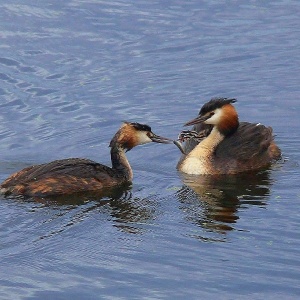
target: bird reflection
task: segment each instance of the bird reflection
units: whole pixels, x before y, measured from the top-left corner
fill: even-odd
[[[263,171],[239,175],[213,176],[199,176],[182,174],[182,178],[184,185],[176,194],[181,204],[181,208],[184,212],[187,220],[207,230],[224,234],[229,231],[234,229],[233,225],[239,218],[239,208],[245,205],[255,205],[264,206],[269,195],[271,182],[268,169]]]
[[[127,233],[142,234],[145,230],[145,226],[142,224],[146,224],[150,221],[155,219],[155,214],[156,210],[155,206],[156,202],[151,199],[151,197],[143,198],[131,197],[125,199],[125,198],[114,200],[110,202],[110,214],[114,219],[114,226],[120,230]]]
[[[36,207],[32,210],[40,209],[46,207],[53,209],[54,214],[51,214],[51,219],[62,218],[63,222],[62,226],[55,232],[51,231],[51,235],[59,233],[72,226],[81,222],[92,213],[96,212],[106,215],[108,220],[113,222],[113,226],[126,233],[140,234],[145,231],[145,227],[142,225],[154,219],[156,210],[154,204],[150,197],[141,199],[142,198],[133,197],[131,190],[131,186],[128,187],[109,189],[100,193],[81,193],[64,196],[57,196],[38,198],[39,197],[23,199],[24,197],[17,199],[19,201],[34,202]],[[43,205],[38,207],[38,203]],[[45,238],[45,236],[39,238]]]
[[[131,184],[125,184],[121,186],[103,189],[99,191],[79,192],[68,195],[58,195],[42,197],[26,197],[20,196],[20,199],[25,199],[25,201],[34,201],[51,207],[58,206],[68,206],[72,207],[79,206],[92,201],[98,202],[102,205],[113,200],[125,198],[129,197],[131,188]]]

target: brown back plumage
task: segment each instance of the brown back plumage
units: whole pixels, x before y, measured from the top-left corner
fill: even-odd
[[[58,195],[63,195],[81,192],[99,191],[105,188],[117,187],[130,184],[133,177],[132,170],[124,152],[133,148],[133,147],[151,142],[162,143],[170,143],[171,140],[154,134],[149,126],[144,124],[124,122],[110,142],[112,168],[87,159],[76,158],[57,160],[49,163],[28,167],[20,171],[13,174],[0,185],[0,191],[6,195],[12,194],[14,195],[35,196],[40,197]]]
[[[75,191],[89,191],[98,190],[104,187],[113,185],[120,181],[121,178],[118,178],[118,173],[114,172],[110,167],[100,164],[91,160],[78,158],[58,160],[45,164],[30,166],[12,175],[1,184],[1,189],[7,189],[5,194],[25,194],[28,196],[40,196],[64,193],[65,194],[70,194]]]
[[[262,168],[267,166],[274,160],[281,158],[281,152],[277,145],[274,142],[272,128],[259,124],[255,124],[241,121],[236,131],[232,134],[227,136],[216,148],[214,152],[213,161],[214,168],[221,171],[223,173],[235,173]],[[193,129],[201,133],[206,132],[207,136],[209,135],[213,127],[213,126],[202,123],[194,125]],[[190,153],[199,143],[195,139],[191,139],[186,142],[185,149],[186,154]],[[180,160],[181,161],[186,157],[183,155]]]

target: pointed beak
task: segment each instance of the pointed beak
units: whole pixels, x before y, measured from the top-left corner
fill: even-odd
[[[210,116],[201,116],[201,115],[197,117],[196,118],[191,120],[184,124],[184,126],[188,126],[197,124],[202,123],[207,120]]]
[[[148,137],[153,141],[151,142],[161,143],[168,144],[173,143],[173,139],[172,141],[171,139],[159,136],[153,133],[152,134],[152,135]]]
[[[180,142],[181,141],[176,140],[172,142],[178,147],[178,148],[181,152],[182,154],[186,155],[186,154],[182,145]]]

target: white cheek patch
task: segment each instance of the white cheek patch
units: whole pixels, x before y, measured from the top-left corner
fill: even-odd
[[[149,143],[153,141],[147,136],[146,131],[138,131],[137,134],[137,140],[139,145]]]
[[[214,111],[215,112],[214,115],[205,121],[206,124],[217,125],[221,120],[222,114],[222,110],[219,108]]]

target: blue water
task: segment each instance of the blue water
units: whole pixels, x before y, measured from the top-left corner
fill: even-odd
[[[110,165],[108,142],[124,120],[149,124],[155,133],[175,139],[185,122],[196,116],[203,103],[216,96],[234,97],[238,99],[236,106],[241,120],[262,123],[273,127],[277,142],[282,150],[284,161],[252,178],[242,177],[234,179],[192,182],[180,175],[175,167],[180,155],[176,146],[154,144],[135,148],[127,154],[134,171],[134,183],[129,191],[101,199],[84,199],[80,202],[50,203],[1,198],[0,220],[0,299],[296,299],[300,296],[299,226],[300,112],[299,90],[300,74],[300,3],[296,1],[129,1],[38,1],[0,1],[0,181],[14,172],[30,165],[68,157],[86,157]]]

